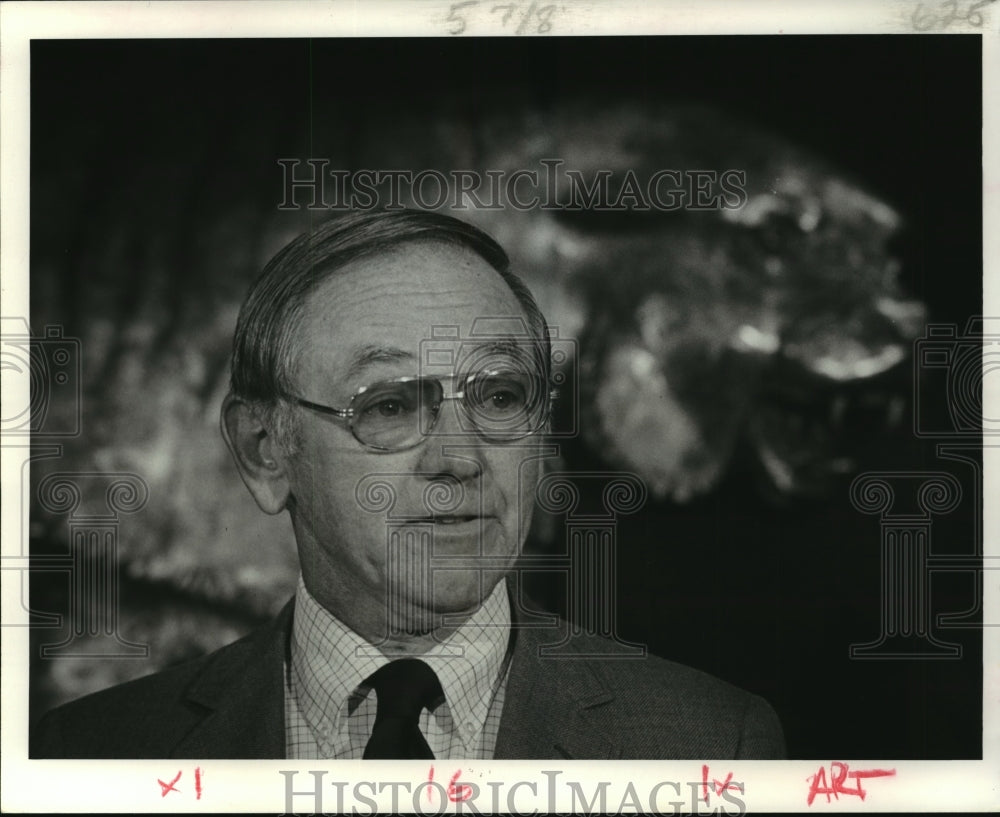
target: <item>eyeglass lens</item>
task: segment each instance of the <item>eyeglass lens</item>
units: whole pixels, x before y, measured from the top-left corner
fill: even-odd
[[[375,383],[353,399],[353,433],[363,443],[377,448],[390,450],[413,445],[432,431],[443,400],[444,390],[440,381],[433,378],[416,378]],[[540,378],[531,372],[515,371],[481,371],[464,380],[462,404],[464,417],[479,434],[488,440],[499,442],[525,436],[539,429],[544,416],[545,393]]]

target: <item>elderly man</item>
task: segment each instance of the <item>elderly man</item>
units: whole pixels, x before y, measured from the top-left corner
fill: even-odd
[[[242,479],[264,513],[289,512],[302,565],[296,596],[270,626],[209,656],[68,704],[45,716],[34,737],[31,756],[106,758],[703,758],[774,758],[784,753],[780,724],[766,702],[703,674],[657,658],[614,659],[605,641],[589,635],[569,640],[577,656],[548,657],[540,646],[559,640],[550,629],[521,627],[520,603],[511,580],[530,522],[550,409],[548,328],[528,289],[509,271],[506,253],[487,235],[456,219],[428,212],[379,210],[330,221],[281,250],[254,285],[239,317],[234,346],[231,392],[222,407],[222,430]]]

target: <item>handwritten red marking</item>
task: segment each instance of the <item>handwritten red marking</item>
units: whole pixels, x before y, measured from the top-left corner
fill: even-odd
[[[740,791],[740,787],[736,783],[731,783],[733,775],[731,771],[727,776],[723,782],[713,778],[712,784],[716,794],[720,795],[727,790]],[[709,769],[708,765],[703,765],[702,770],[702,784],[703,794],[702,799],[707,803],[709,800]]]
[[[460,776],[462,770],[457,770],[451,779],[448,788],[448,797],[451,802],[460,802],[468,800],[472,797],[472,790],[470,786],[463,784],[456,785],[456,782]]]
[[[181,792],[174,786],[179,780],[183,772],[179,771],[175,777],[168,784],[159,779],[157,781],[161,787],[161,798],[166,796],[170,791]]]
[[[897,770],[874,769],[849,771],[849,764],[840,762],[831,762],[830,767],[830,781],[828,785],[825,767],[821,766],[816,774],[809,777],[810,787],[806,804],[811,806],[817,794],[824,794],[827,798],[827,803],[831,802],[831,795],[838,800],[840,794],[859,797],[863,801],[868,793],[862,786],[861,779],[868,778],[895,776]],[[846,783],[850,778],[857,782],[854,787],[849,787]]]
[[[196,799],[201,799],[202,791],[201,779],[202,771],[200,767],[196,767],[194,772],[195,780]]]
[[[433,782],[434,774],[434,769],[433,765],[431,765],[428,778],[428,782]],[[427,798],[429,802],[433,800],[432,791],[432,787],[428,786],[427,789]]]

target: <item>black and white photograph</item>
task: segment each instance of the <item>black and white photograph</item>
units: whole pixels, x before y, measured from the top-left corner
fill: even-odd
[[[744,813],[759,810],[989,810],[998,807],[996,780],[997,594],[990,512],[1000,311],[990,311],[998,177],[990,177],[989,61],[998,44],[992,3],[912,3],[885,25],[809,30],[683,28],[665,2],[654,26],[599,3],[585,16],[560,3],[479,1],[382,5],[382,15],[348,24],[354,3],[286,5],[233,3],[232,30],[199,21],[200,4],[78,4],[80,33],[32,33],[13,61],[23,97],[3,110],[4,810],[352,812],[511,811]],[[138,6],[177,6],[177,28],[122,22]],[[13,757],[30,795],[6,784]],[[74,780],[71,801],[45,770]]]

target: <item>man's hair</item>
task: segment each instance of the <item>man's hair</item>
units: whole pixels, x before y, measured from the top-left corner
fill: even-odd
[[[474,226],[446,215],[418,209],[360,211],[332,219],[291,241],[270,260],[251,287],[239,314],[234,339],[231,370],[231,392],[257,407],[282,443],[294,448],[292,421],[283,397],[293,392],[292,378],[295,353],[292,340],[309,294],[322,282],[356,259],[374,255],[408,242],[423,241],[441,242],[469,249],[485,260],[504,280],[524,310],[531,332],[540,343],[546,380],[549,374],[550,343],[547,324],[529,289],[510,269],[509,257],[495,240]]]

